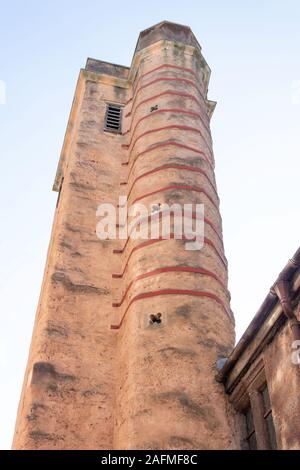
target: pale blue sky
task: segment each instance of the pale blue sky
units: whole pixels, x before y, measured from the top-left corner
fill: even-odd
[[[44,265],[56,199],[51,190],[78,74],[88,56],[126,65],[130,64],[139,31],[165,19],[191,26],[203,49],[203,53],[212,70],[209,97],[218,103],[212,122],[217,179],[223,217],[225,250],[229,263],[230,287],[239,336],[253,317],[279,272],[298,247],[300,223],[299,213],[300,47],[300,4],[298,0],[272,1],[180,0],[150,1],[50,0],[0,1],[0,80],[6,83],[6,104],[0,104],[0,147],[1,165],[0,304],[1,310],[0,351],[0,449],[10,447]]]

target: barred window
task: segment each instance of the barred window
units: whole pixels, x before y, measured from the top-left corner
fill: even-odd
[[[120,133],[121,131],[122,110],[121,106],[114,104],[108,104],[106,109],[105,120],[104,130],[112,132]]]

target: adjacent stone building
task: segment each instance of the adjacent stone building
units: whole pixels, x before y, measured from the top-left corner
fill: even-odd
[[[260,449],[300,449],[300,328],[299,324],[300,310],[300,247],[282,271],[278,277],[253,320],[218,374],[217,379],[225,384],[225,390],[230,402],[239,414],[241,437],[241,448]]]
[[[227,285],[227,267],[222,238],[222,224],[215,178],[210,122],[215,103],[207,98],[210,70],[201,52],[201,48],[190,28],[168,22],[163,22],[140,33],[130,68],[90,59],[80,72],[54,186],[58,199],[44,277],[17,419],[13,449],[234,449],[260,447],[299,448],[299,367],[290,360],[292,336],[287,324],[291,322],[297,339],[299,325],[293,313],[297,303],[299,284],[299,253],[287,275],[292,296],[278,283],[240,342],[229,356],[234,346],[234,322]],[[119,196],[127,196],[129,206],[141,202],[152,214],[155,210],[159,215],[164,204],[205,204],[203,246],[201,250],[186,250],[186,239],[176,239],[173,233],[144,240],[131,238],[99,240],[96,233],[97,209],[102,202],[122,209]],[[271,402],[263,408],[263,398],[268,399],[266,388],[267,381]],[[197,216],[192,209],[188,217],[195,220]],[[253,413],[255,430],[249,428]],[[293,396],[287,401],[287,388]],[[123,226],[116,222],[116,230]]]

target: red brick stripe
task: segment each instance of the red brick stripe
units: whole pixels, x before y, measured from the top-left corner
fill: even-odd
[[[203,120],[200,114],[192,111],[186,111],[185,109],[181,108],[162,108],[155,111],[149,113],[140,118],[137,122],[132,130],[131,127],[125,132],[124,131],[123,135],[127,135],[128,133],[132,131],[131,139],[129,144],[125,144],[130,147],[133,137],[135,134],[137,128],[141,122],[158,114],[165,113],[176,113],[181,115],[185,115],[193,117],[199,119],[204,127],[205,127],[204,121]],[[212,152],[210,148],[212,144],[211,138],[209,143],[206,138],[202,133],[202,137],[212,156]]]
[[[152,245],[162,241],[166,241],[169,240],[162,237],[160,237],[156,239],[147,240],[132,248],[131,252],[129,254],[124,267],[123,271],[121,275],[122,276],[124,275],[127,268],[130,260],[132,256],[135,252]],[[227,267],[227,263],[226,259],[218,250],[215,245],[211,240],[204,236],[204,245],[208,245],[215,253],[223,264],[226,269]],[[123,248],[119,250],[113,250],[113,254],[120,254],[124,253],[130,238],[128,238]],[[170,239],[175,239],[174,233],[170,233]],[[184,236],[183,238],[184,241],[194,241],[192,240],[187,240]]]
[[[136,178],[135,179],[132,184],[128,193],[128,199],[133,189],[133,188],[138,181],[143,178],[160,171],[168,169],[177,169],[187,171],[195,172],[203,175],[206,179],[210,185],[214,192],[218,200],[219,200],[216,190],[216,189],[213,183],[210,179],[207,174],[203,169],[186,165],[172,164],[166,164],[161,166],[160,166],[146,172]],[[122,182],[119,184],[123,185],[127,185],[128,181],[126,182]]]
[[[159,275],[160,274],[172,272],[180,272],[198,274],[204,275],[215,279],[225,292],[226,295],[229,299],[229,294],[227,289],[225,285],[221,279],[217,275],[210,271],[206,269],[202,268],[195,268],[188,266],[172,266],[170,267],[166,267],[158,268],[149,272],[140,275],[135,277],[128,285],[124,294],[120,302],[113,303],[113,307],[120,307],[123,303],[128,294],[128,293],[132,286],[134,284],[138,281],[147,278]],[[115,278],[122,278],[122,274],[113,274],[112,277]]]
[[[125,115],[125,117],[129,117],[130,115],[134,115],[138,108],[144,104],[166,95],[177,96],[188,98],[197,103],[197,104],[201,109],[201,104],[195,96],[189,93],[176,91],[174,90],[167,90],[165,91],[151,96],[141,101]],[[208,121],[206,124],[203,119],[203,121],[202,122],[210,137],[210,131]]]
[[[195,186],[186,185],[182,184],[175,184],[167,186],[166,186],[156,190],[140,196],[134,199],[130,204],[134,204],[139,201],[153,195],[170,190],[174,189],[178,189],[192,191],[200,193],[203,193],[210,201],[217,210],[218,212],[218,205],[207,192],[205,189]]]
[[[133,129],[133,131],[131,126],[125,133],[124,131],[123,135],[129,134],[128,133],[132,130],[132,134],[134,134],[139,124],[143,121],[158,114],[165,113],[177,113],[181,114],[186,115],[200,119],[201,119],[201,115],[198,113],[192,111],[188,111],[183,108],[161,108],[149,113],[138,119]]]
[[[136,220],[134,224],[132,226],[132,231],[137,225],[141,225],[145,222],[150,222],[153,220],[162,218],[163,214],[168,212],[168,210],[162,210],[159,212],[157,212],[153,214],[148,215],[147,217],[143,217]],[[223,246],[223,240],[214,224],[208,219],[209,218],[204,217],[204,222],[211,227],[211,228],[214,232],[218,238],[222,246]],[[183,218],[190,217],[194,220],[199,220],[199,217],[197,217],[197,213],[194,211],[190,212],[186,212],[183,214]],[[122,227],[121,228],[125,227],[125,225],[116,224],[117,229],[118,228]]]
[[[163,82],[181,82],[185,84],[190,85],[197,90],[197,91],[202,99],[204,100],[203,94],[202,93],[200,89],[195,82],[196,81],[181,77],[159,77],[142,85],[134,91],[134,96],[131,98],[125,103],[126,105],[133,101],[134,103],[135,101],[137,96],[140,92],[142,90],[156,83]]]
[[[182,125],[174,124],[173,125],[163,126],[162,127],[148,130],[141,134],[136,137],[136,138],[132,144],[131,149],[130,147],[131,143],[129,144],[123,144],[122,147],[124,148],[128,148],[130,152],[133,151],[134,148],[137,142],[142,138],[150,134],[163,131],[166,130],[180,130],[193,132],[199,134],[202,139],[204,140],[202,132],[196,127]],[[211,152],[209,150],[210,156],[212,156]],[[205,143],[207,146],[206,142]]]
[[[136,301],[163,295],[186,295],[199,297],[203,297],[211,299],[217,302],[223,309],[230,319],[233,319],[230,313],[226,307],[223,301],[217,296],[211,292],[201,291],[182,289],[164,289],[162,290],[154,291],[140,294],[132,298],[127,307],[123,315],[119,324],[117,325],[111,325],[111,329],[119,329],[122,325],[128,311],[132,304]]]
[[[198,93],[198,94],[202,101],[203,105],[206,109],[207,104],[200,90],[197,86],[195,82],[195,81],[183,78],[171,77],[160,77],[145,84],[137,89],[132,98],[125,103],[126,105],[132,102],[132,109],[133,109],[140,93],[143,89],[148,87],[156,83],[161,82],[181,82],[188,85],[188,84],[194,87]]]
[[[144,104],[149,102],[162,96],[167,95],[185,97],[192,100],[196,102],[199,107],[201,107],[201,104],[199,100],[193,95],[189,93],[172,90],[166,90],[162,92],[157,94],[156,94],[144,99],[137,104],[136,107],[131,109],[124,117],[128,117],[135,113],[138,108]]]
[[[154,221],[157,219],[161,220],[163,215],[163,214],[168,213],[168,210],[162,210],[160,211],[149,215],[145,217],[142,217],[136,220],[134,224],[131,227],[132,231],[137,225],[141,225],[146,222],[151,223],[154,219]],[[222,246],[223,246],[223,241],[217,229],[213,223],[206,217],[204,217],[204,222],[211,227],[211,228],[214,232],[218,238]],[[197,217],[197,213],[194,211],[190,211],[192,212],[186,212],[183,214],[183,218],[190,217],[194,220],[199,220],[199,217]],[[123,228],[126,226],[124,225],[116,224],[117,229],[118,228]],[[172,215],[172,213],[170,210],[170,215]],[[129,234],[129,239],[130,237],[131,231]]]
[[[134,90],[136,89],[140,81],[145,77],[153,73],[165,68],[169,68],[171,69],[178,70],[190,73],[197,79],[198,78],[197,75],[192,69],[174,65],[170,64],[163,64],[135,78],[136,83],[134,85]]]
[[[209,159],[206,155],[202,150],[187,146],[183,144],[171,141],[166,141],[168,142],[159,143],[150,147],[149,147],[143,151],[138,153],[133,161],[128,173],[128,178],[134,166],[136,161],[142,156],[159,148],[162,148],[168,146],[173,146],[179,148],[184,148],[182,149],[188,150],[197,154],[203,156],[203,157],[211,169],[214,170],[213,166]],[[121,163],[123,166],[127,166],[129,163],[129,161]]]

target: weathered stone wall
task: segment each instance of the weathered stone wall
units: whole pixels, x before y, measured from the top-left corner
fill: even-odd
[[[278,333],[272,342],[265,349],[263,355],[272,408],[278,448],[284,450],[300,450],[300,366],[293,363],[292,356],[295,351],[292,347],[293,339],[289,325],[287,323]]]
[[[300,450],[300,398],[299,394],[300,382],[299,349],[299,344],[295,343],[295,339],[288,320],[282,309],[279,300],[268,313],[264,312],[264,319],[251,339],[249,334],[247,346],[237,357],[235,362],[224,378],[225,389],[231,405],[238,413],[236,423],[237,429],[236,434],[240,436],[240,445],[242,449],[247,448],[246,438],[247,434],[246,429],[245,411],[251,406],[258,449],[271,449],[270,433],[266,424],[266,410],[261,393],[267,383],[276,438],[277,448],[281,450]],[[293,283],[293,292],[298,291],[300,278]],[[294,308],[294,314],[299,320],[299,308]]]
[[[228,354],[234,343],[234,328],[229,306],[229,295],[227,289],[227,263],[223,251],[221,220],[214,176],[214,162],[207,110],[205,73],[206,69],[199,49],[168,41],[161,41],[141,51],[136,59],[137,73],[133,85],[132,96],[125,109],[128,148],[125,160],[125,179],[130,197],[129,202],[139,201],[148,206],[161,203],[205,203],[205,244],[201,251],[186,251],[184,241],[171,239],[146,244],[138,240],[129,240],[121,256],[119,272],[124,274],[117,282],[126,294],[120,297],[119,331],[118,384],[115,442],[116,448],[180,448],[226,448],[233,445],[227,417],[223,388],[214,380],[214,365],[218,357]],[[160,324],[150,324],[150,314],[162,314]]]
[[[74,131],[64,172],[64,178],[55,218],[45,274],[19,410],[13,447],[21,449],[82,448],[113,448],[113,416],[115,396],[115,355],[117,344],[117,335],[110,330],[112,311],[112,293],[111,276],[117,265],[115,258],[111,255],[114,241],[100,241],[96,236],[96,208],[102,201],[116,204],[119,190],[120,174],[116,171],[122,158],[122,136],[108,133],[102,131],[107,100],[120,103],[126,100],[126,88],[121,88],[121,83],[105,82],[106,78],[94,74],[82,72],[76,98],[79,102]]]
[[[60,172],[64,177],[53,229],[46,269],[16,426],[14,448],[50,449],[101,448],[223,449],[236,447],[232,413],[228,409],[223,386],[215,381],[215,363],[218,357],[227,355],[234,345],[234,323],[230,309],[227,287],[227,265],[222,242],[222,227],[214,174],[214,162],[209,124],[211,104],[206,98],[209,70],[196,43],[184,44],[189,36],[181,32],[180,42],[160,39],[149,45],[145,33],[142,38],[147,46],[136,51],[128,79],[125,72],[114,78],[93,62],[91,71],[82,71],[76,93],[76,111],[69,125],[70,142]],[[130,204],[138,200],[148,206],[157,203],[205,203],[205,242],[202,251],[185,251],[184,241],[171,239],[152,242],[137,240],[100,242],[95,235],[97,205],[103,202],[117,203],[118,195],[128,195]],[[103,131],[106,101],[124,104],[124,136]],[[160,312],[161,324],[149,324],[150,315]]]

